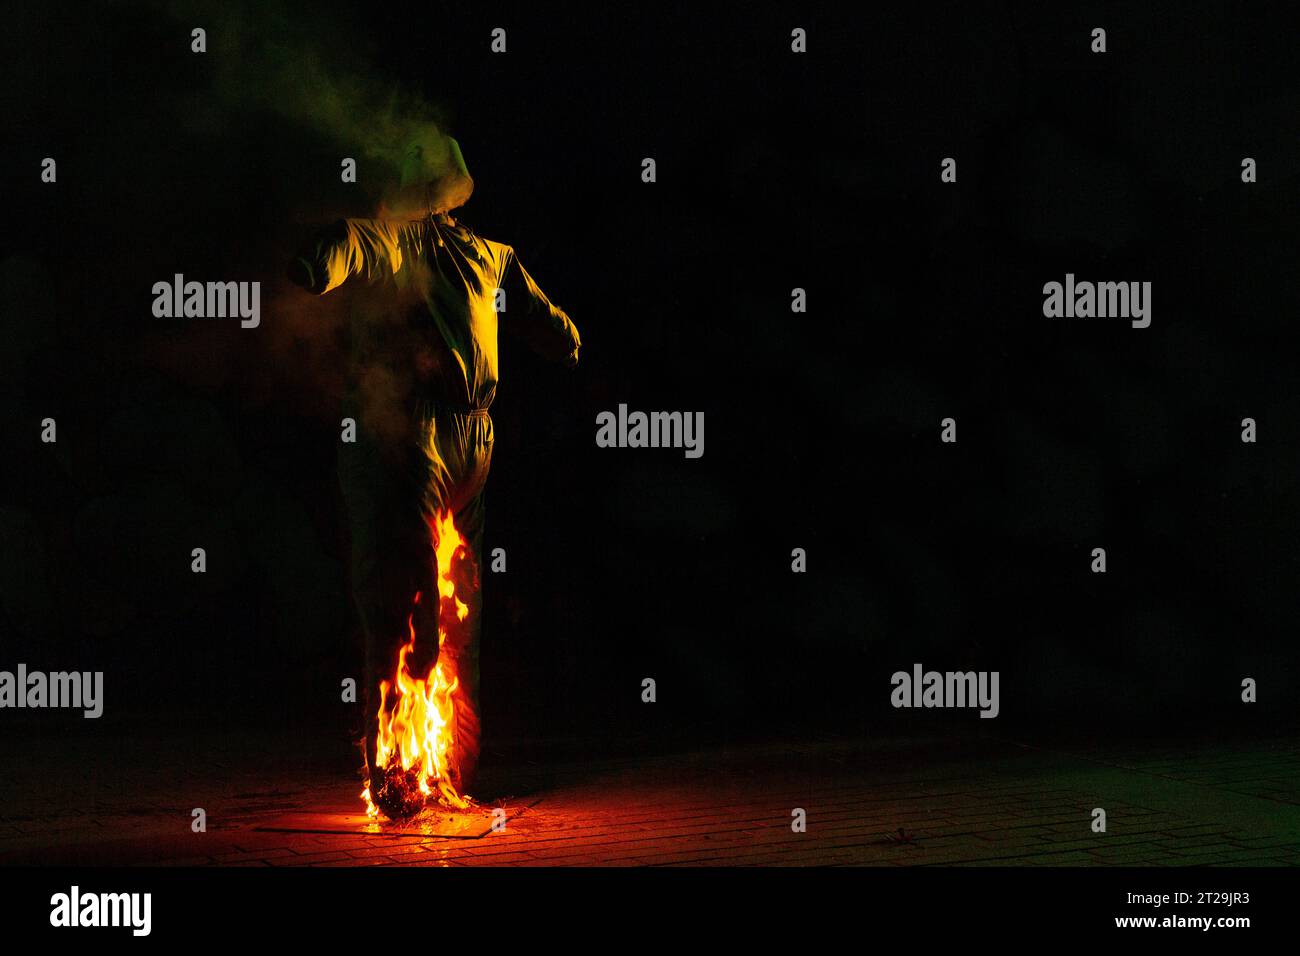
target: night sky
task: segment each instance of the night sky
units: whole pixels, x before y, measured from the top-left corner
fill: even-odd
[[[0,239],[0,299],[4,304],[0,478],[0,667],[105,670],[106,710],[94,732],[127,734],[144,723],[257,729],[290,723],[347,745],[338,681],[359,671],[336,462],[347,299],[313,301],[282,278],[291,254],[317,226],[368,210],[365,186],[340,183],[339,159],[363,152],[301,109],[319,75],[348,76],[430,106],[460,143],[477,187],[462,216],[485,236],[508,243],[583,334],[582,364],[571,374],[504,343],[485,545],[508,550],[509,572],[485,577],[483,701],[488,742],[573,738],[594,751],[710,740],[917,732],[958,723],[1011,734],[1264,733],[1294,722],[1300,601],[1300,395],[1297,391],[1297,86],[1291,29],[1217,4],[1094,5],[1059,14],[1010,3],[907,10],[875,22],[814,4],[680,11],[618,3],[555,12],[427,3],[416,8],[314,3],[306,15],[261,7],[221,16],[128,4],[90,11],[18,9],[6,25],[3,168],[9,227]],[[891,709],[890,674],[914,665],[1001,672],[1001,717]],[[174,275],[263,282],[262,324],[152,318],[152,284]],[[595,416],[618,407],[705,412],[705,454],[595,447]],[[1153,282],[1152,323],[1043,317],[1042,285],[1065,278]],[[208,29],[208,53],[190,53],[191,27]],[[1242,678],[1259,681],[1259,703],[1241,705]],[[9,715],[53,729],[67,714]],[[1108,29],[1108,53],[1089,52],[1093,27]],[[794,26],[808,30],[808,54],[789,51]],[[808,573],[790,572],[793,547],[808,549]],[[495,26],[508,29],[508,53],[489,52]],[[194,546],[207,548],[208,573],[190,573]],[[58,160],[57,184],[39,181],[44,156]],[[58,444],[40,443],[44,417],[57,419]],[[957,158],[958,182],[940,182],[942,158]],[[658,681],[658,703],[641,703],[642,678]],[[940,443],[940,420],[952,416],[959,441]],[[807,289],[808,313],[790,312],[794,287]],[[1097,546],[1107,549],[1107,574],[1088,571]],[[1245,156],[1258,162],[1258,183],[1240,181]],[[642,158],[656,159],[658,182],[641,182]],[[1258,421],[1257,443],[1239,440],[1246,416]]]

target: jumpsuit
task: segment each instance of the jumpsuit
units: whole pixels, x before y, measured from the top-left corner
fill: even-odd
[[[409,661],[411,673],[422,674],[437,660],[437,600],[411,605],[415,591],[432,592],[435,561],[428,520],[447,510],[469,546],[475,583],[481,563],[484,516],[483,492],[492,456],[493,429],[489,411],[498,379],[498,323],[520,337],[545,358],[574,367],[581,340],[570,318],[547,298],[507,245],[480,238],[460,222],[450,226],[432,216],[414,221],[343,219],[317,234],[290,266],[290,278],[313,294],[324,294],[355,276],[367,282],[352,302],[352,354],[344,414],[357,422],[357,441],[340,445],[338,469],[351,535],[351,586],[365,637],[366,763],[374,771],[379,679],[390,676],[400,647],[408,638],[408,615],[415,614],[416,656]],[[481,589],[457,587],[458,597],[468,605],[465,645],[454,650],[461,689],[456,710],[459,789],[463,792],[477,765],[479,735],[479,636],[481,629]]]

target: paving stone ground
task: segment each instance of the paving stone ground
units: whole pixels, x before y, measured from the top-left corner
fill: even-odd
[[[1059,750],[994,739],[936,738],[907,741],[844,742],[758,747],[558,765],[491,766],[482,778],[489,792],[506,793],[459,817],[435,813],[402,828],[367,823],[361,815],[356,775],[286,754],[272,740],[233,748],[206,741],[171,750],[165,770],[129,744],[80,754],[62,749],[53,769],[45,747],[20,754],[8,780],[16,785],[0,799],[0,864],[287,866],[674,866],[687,865],[1072,866],[1076,865],[1293,866],[1300,862],[1300,740],[1277,740],[1251,747]],[[508,814],[504,832],[490,832],[491,812],[499,806]],[[207,833],[191,832],[194,807],[207,811]],[[1106,810],[1107,832],[1092,833],[1092,810]],[[792,830],[793,812],[806,810],[806,833]]]

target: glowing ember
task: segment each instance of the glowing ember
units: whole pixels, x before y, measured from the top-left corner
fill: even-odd
[[[399,650],[394,679],[381,681],[376,763],[383,768],[382,781],[372,795],[369,782],[361,794],[369,817],[376,820],[381,813],[398,821],[418,815],[430,797],[442,805],[466,810],[471,798],[460,794],[455,708],[459,683],[456,671],[456,652],[461,648],[468,608],[457,596],[451,568],[455,559],[471,560],[467,542],[455,527],[450,514],[444,513],[429,524],[436,552],[439,655],[425,677],[418,678],[409,673],[407,660],[416,647],[415,611],[408,616],[409,639]],[[421,604],[422,592],[416,592],[412,604]]]

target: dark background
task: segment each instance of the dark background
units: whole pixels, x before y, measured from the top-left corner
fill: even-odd
[[[486,576],[482,672],[488,748],[569,739],[586,752],[942,728],[1043,735],[1266,734],[1293,725],[1296,713],[1300,430],[1296,346],[1297,73],[1291,24],[1222,4],[1102,5],[1051,14],[1007,3],[852,13],[849,8],[605,4],[545,11],[430,2],[416,7],[320,4],[233,16],[244,37],[270,30],[344,70],[426,98],[461,144],[477,187],[463,217],[485,235],[510,244],[583,333],[582,365],[572,374],[546,366],[513,341],[504,342],[485,548],[505,547],[509,572]],[[56,9],[30,6],[7,21],[0,373],[5,453],[0,458],[0,668],[105,670],[106,715],[97,723],[66,712],[5,712],[6,731],[141,736],[144,727],[294,730],[347,747],[340,679],[360,675],[335,465],[345,299],[306,301],[280,279],[290,253],[311,230],[339,214],[366,215],[363,190],[339,182],[339,158],[360,153],[266,102],[256,57],[218,89],[212,75],[231,68],[230,17],[133,5]],[[912,666],[1001,671],[1001,717],[891,709],[889,676]],[[263,281],[262,324],[152,318],[152,285],[172,277]],[[595,448],[595,415],[618,406],[705,412],[705,454]],[[1087,280],[1152,281],[1154,321],[1044,319],[1041,287],[1070,273]],[[191,27],[208,27],[208,54],[189,52]],[[789,52],[792,27],[808,29],[810,53]],[[494,26],[508,29],[509,54],[488,52]],[[939,421],[957,418],[959,443],[940,444]],[[39,182],[42,157],[58,159],[58,184]],[[1092,27],[1107,28],[1109,53],[1089,52]],[[791,548],[808,549],[808,574],[790,573]],[[1259,681],[1259,704],[1239,702],[1244,676]],[[1259,183],[1240,182],[1241,157],[1257,159]],[[1107,548],[1108,574],[1089,573],[1094,546]],[[1244,416],[1259,421],[1258,444],[1239,441]],[[958,159],[958,183],[939,182],[944,156]],[[58,444],[39,442],[44,417],[58,419]],[[790,313],[793,287],[808,289],[808,313]],[[642,678],[658,680],[658,703],[640,703]],[[189,572],[195,546],[207,548],[207,574]],[[639,180],[645,156],[657,159],[658,183]]]

